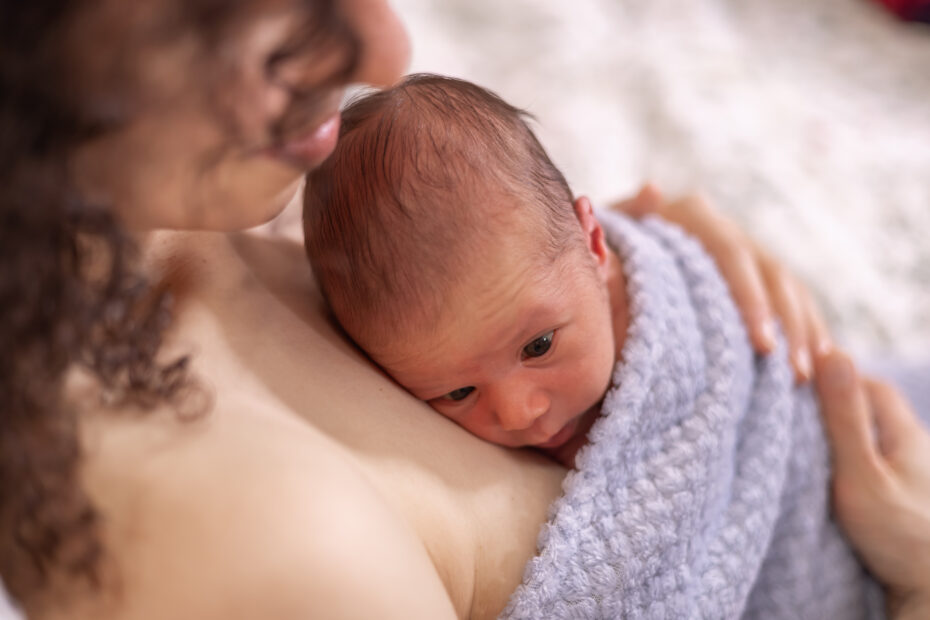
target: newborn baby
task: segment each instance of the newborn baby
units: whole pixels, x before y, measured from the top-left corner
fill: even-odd
[[[413,76],[397,87],[358,100],[344,112],[341,139],[332,157],[308,178],[305,208],[307,252],[320,287],[347,334],[407,390],[479,437],[505,446],[534,446],[572,468],[539,539],[539,553],[526,567],[523,583],[511,598],[502,618],[868,618],[867,578],[829,515],[829,458],[811,389],[795,387],[783,342],[774,355],[754,358],[738,313],[714,263],[694,240],[662,221],[633,222],[616,213],[594,214],[588,199],[574,196],[516,109],[474,84],[433,76]]]
[[[409,78],[403,85],[359,100],[344,111],[342,133],[336,153],[308,179],[305,215],[306,248],[320,287],[345,332],[402,386],[442,414],[484,440],[511,447],[536,446],[569,467],[597,413],[626,331],[626,302],[620,261],[608,245],[587,197],[576,198],[517,110],[486,90],[466,82],[431,76]]]

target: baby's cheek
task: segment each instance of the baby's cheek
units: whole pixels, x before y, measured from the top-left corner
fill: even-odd
[[[514,445],[514,438],[501,428],[496,419],[476,407],[466,413],[457,413],[439,412],[444,416],[457,424],[472,434],[488,442],[500,445]]]
[[[484,417],[471,413],[467,415],[455,417],[447,416],[461,426],[473,434],[489,441],[496,441],[498,433],[497,428]]]
[[[597,355],[592,355],[590,365],[586,370],[584,379],[579,378],[579,384],[586,385],[585,396],[585,402],[580,405],[586,410],[600,401],[609,387],[615,362],[612,350],[605,347],[604,350],[599,351]]]
[[[455,416],[446,411],[441,407],[439,407],[431,403],[427,403],[436,413],[453,421],[457,423],[461,424],[460,420]]]
[[[474,415],[466,414],[459,412],[448,411],[429,403],[431,408],[440,415],[448,419],[470,432],[483,437],[481,427]]]

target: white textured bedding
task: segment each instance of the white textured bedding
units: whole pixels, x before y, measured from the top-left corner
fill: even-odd
[[[930,26],[900,23],[868,0],[506,0],[396,0],[395,4],[410,27],[414,46],[413,70],[458,75],[489,87],[539,117],[539,135],[576,190],[603,201],[633,191],[643,179],[652,179],[671,192],[702,189],[812,285],[819,295],[840,340],[864,358],[880,355],[926,355],[930,336],[930,180]]]

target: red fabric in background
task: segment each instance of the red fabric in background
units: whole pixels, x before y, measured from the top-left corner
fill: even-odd
[[[879,0],[880,3],[884,5],[892,11],[898,14],[902,13],[908,5],[912,4],[913,0]]]
[[[930,0],[877,0],[882,4],[897,15],[905,19],[919,19],[926,20],[930,13]]]

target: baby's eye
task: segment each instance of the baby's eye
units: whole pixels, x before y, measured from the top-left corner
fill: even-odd
[[[448,393],[440,398],[444,400],[448,400],[456,402],[461,401],[474,391],[475,388],[472,386],[466,386],[468,387],[459,388]]]
[[[554,331],[550,331],[537,338],[525,346],[522,351],[524,358],[536,358],[545,355],[549,350],[552,344],[554,335]]]

